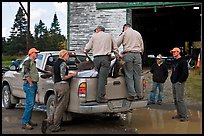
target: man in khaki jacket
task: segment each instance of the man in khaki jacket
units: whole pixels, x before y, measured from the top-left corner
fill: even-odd
[[[97,29],[96,27],[95,32],[89,41],[86,45],[84,49],[85,54],[86,53],[93,49],[94,63],[95,68],[98,72],[98,78],[99,76],[98,82],[98,86],[96,95],[96,101],[99,103],[104,103],[108,101],[105,97],[106,92],[105,91],[105,85],[107,84],[107,80],[109,73],[111,58],[110,54],[112,50],[116,50],[118,49],[116,43],[113,39],[111,35],[112,34],[105,33],[105,28],[102,26],[97,26]]]
[[[130,95],[126,98],[131,101],[134,100],[142,99],[141,90],[142,90],[141,83],[142,62],[141,54],[143,54],[144,50],[143,40],[141,34],[137,31],[132,29],[130,24],[125,24],[123,27],[123,32],[122,33],[117,40],[117,44],[119,48],[121,44],[123,45],[124,55],[125,53],[124,58],[125,63],[124,66],[125,78],[128,90],[128,95]]]

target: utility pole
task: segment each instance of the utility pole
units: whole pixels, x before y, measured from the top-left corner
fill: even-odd
[[[69,52],[70,48],[70,2],[67,2],[67,49]]]
[[[20,5],[27,16],[28,22],[27,20],[28,29],[27,27],[26,41],[26,46],[27,52],[29,50],[30,46],[30,2],[27,3],[27,13],[21,2],[19,2]]]

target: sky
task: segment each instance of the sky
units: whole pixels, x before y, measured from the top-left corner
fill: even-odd
[[[42,20],[42,21],[48,29],[51,27],[51,23],[53,22],[54,14],[56,13],[60,26],[61,32],[62,35],[67,36],[67,2],[30,2],[30,30],[31,34],[34,34],[34,28],[35,24],[39,24],[39,21]],[[13,27],[15,16],[16,15],[19,8],[20,7],[21,7],[19,2],[2,2],[2,37],[4,37],[8,38],[10,35],[11,27]],[[27,2],[22,2],[23,5],[26,11],[27,11]]]

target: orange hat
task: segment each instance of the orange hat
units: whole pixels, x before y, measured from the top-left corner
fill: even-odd
[[[173,48],[171,51],[170,49],[170,53],[172,53],[176,51],[180,52],[180,49],[177,47]]]
[[[28,53],[29,56],[30,54],[36,52],[34,53],[39,53],[41,51],[37,50],[35,49],[37,48],[31,48]]]

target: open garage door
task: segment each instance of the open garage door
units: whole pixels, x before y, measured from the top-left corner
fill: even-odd
[[[176,46],[182,48],[183,50],[183,54],[191,54],[194,47],[193,43],[199,43],[199,41],[201,45],[201,7],[195,9],[193,5],[189,6],[179,6],[173,7],[157,8],[156,10],[152,8],[134,9],[132,9],[132,26],[142,34],[145,46],[145,52],[143,58],[143,62],[148,64],[147,60],[147,56],[151,54],[152,55],[162,54],[164,56],[169,56],[173,55],[169,53],[170,49],[171,49]],[[198,48],[202,48],[200,47],[195,47]]]

